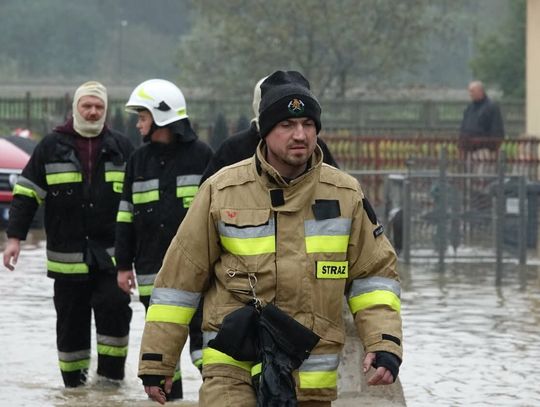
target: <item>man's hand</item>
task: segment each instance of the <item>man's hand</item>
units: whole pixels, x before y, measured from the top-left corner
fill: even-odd
[[[386,385],[394,383],[394,378],[391,372],[386,368],[382,366],[377,367],[375,372],[372,376],[368,381],[368,385]],[[376,359],[376,354],[372,352],[366,354],[363,363],[363,371],[365,375],[371,368]]]
[[[3,263],[6,268],[13,271],[17,263],[20,252],[20,240],[17,238],[9,238],[5,249],[3,255]]]
[[[165,404],[166,400],[166,394],[169,394],[171,392],[173,381],[173,377],[166,377],[165,380],[164,387],[165,391],[159,386],[144,386],[145,391],[149,397],[151,399],[161,404]]]
[[[119,270],[117,273],[117,283],[120,288],[127,294],[133,294],[133,291],[136,287],[136,281],[134,272],[131,270]]]

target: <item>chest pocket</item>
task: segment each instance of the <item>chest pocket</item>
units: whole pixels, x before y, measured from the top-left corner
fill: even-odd
[[[189,175],[183,175],[177,176],[176,183],[176,197],[182,200],[183,208],[189,208],[199,188],[198,187],[202,176],[197,174],[191,174]]]
[[[123,185],[125,173],[125,163],[120,165],[116,165],[112,162],[105,162],[105,181],[111,184],[113,191],[117,193],[121,193],[123,189]]]
[[[220,209],[220,220],[218,226],[221,244],[226,251],[237,256],[253,256],[265,254],[275,253],[275,227],[273,218],[270,218],[270,209],[250,210]]]
[[[46,182],[49,188],[49,192],[48,196],[52,204],[57,203],[63,207],[68,207],[77,204],[80,197],[80,190],[82,183],[82,174],[73,162],[66,162],[64,163],[53,163],[45,164]]]

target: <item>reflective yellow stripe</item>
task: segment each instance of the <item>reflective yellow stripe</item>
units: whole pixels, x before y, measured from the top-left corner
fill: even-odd
[[[257,255],[271,253],[275,253],[275,240],[274,236],[261,237],[255,238],[236,238],[220,236],[221,243],[226,250],[231,253],[237,255]]]
[[[350,309],[353,314],[359,311],[372,307],[382,305],[386,305],[388,306],[397,312],[400,312],[401,305],[400,300],[398,296],[392,292],[384,290],[377,290],[356,296],[349,299],[349,305]]]
[[[194,199],[194,197],[184,197],[182,198],[183,202],[183,207],[185,208],[189,208]]]
[[[126,357],[128,352],[128,346],[118,347],[108,345],[98,344],[97,347],[98,354],[110,356],[115,357]]]
[[[303,389],[331,388],[337,387],[337,371],[300,371],[299,374],[300,388]]]
[[[16,184],[13,190],[13,195],[21,195],[29,197],[34,199],[39,203],[37,204],[41,204],[42,200],[40,199],[35,191],[29,188]]]
[[[82,359],[84,360],[72,361],[68,362],[64,361],[59,361],[59,364],[61,371],[66,372],[70,372],[84,369],[88,369],[90,365],[90,359]]]
[[[172,381],[173,379],[173,382],[175,382],[179,380],[181,380],[182,374],[181,376],[181,371],[175,371]]]
[[[180,324],[185,325],[189,324],[197,308],[184,307],[180,306],[156,304],[154,304],[149,307],[146,318],[146,322],[163,322]]]
[[[133,223],[133,214],[130,212],[123,211],[119,211],[117,214],[117,222]]]
[[[203,365],[216,364],[225,364],[235,366],[247,371],[247,372],[251,372],[253,364],[252,362],[245,362],[239,361],[213,348],[208,347],[203,349]]]
[[[159,199],[159,191],[157,190],[152,190],[152,191],[137,193],[133,193],[132,200],[134,204],[142,204],[154,201],[158,201]]]
[[[52,185],[65,183],[69,183],[82,182],[82,174],[79,172],[68,172],[64,173],[46,174],[46,180],[48,185]]]
[[[251,369],[251,375],[254,376],[255,376],[261,373],[262,371],[262,363],[256,363]]]
[[[105,172],[105,181],[108,182],[123,182],[125,176],[124,172],[120,171],[109,171]]]
[[[113,185],[113,191],[118,193],[122,193],[123,191],[123,182],[113,182],[112,187]]]
[[[116,266],[116,260],[115,256],[111,256],[111,259],[114,266]]]
[[[198,360],[193,361],[193,363],[195,367],[199,368],[201,367],[203,363],[202,358],[200,359],[196,359]]]
[[[64,263],[47,260],[47,269],[53,272],[61,273],[66,274],[88,274],[88,268],[87,264],[83,263]]]
[[[347,252],[347,250],[349,239],[349,235],[342,235],[326,236],[321,235],[317,236],[309,236],[305,237],[306,251],[308,253],[343,253]]]
[[[176,195],[179,199],[180,198],[191,196],[195,196],[198,191],[198,186],[178,186],[176,189]]]
[[[141,296],[151,296],[154,285],[139,285],[138,289],[140,297]]]

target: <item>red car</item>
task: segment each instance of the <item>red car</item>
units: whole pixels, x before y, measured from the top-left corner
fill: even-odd
[[[15,136],[0,137],[0,227],[5,227],[9,218],[9,207],[13,196],[12,191],[19,175],[29,160],[31,154],[36,143],[34,141]]]

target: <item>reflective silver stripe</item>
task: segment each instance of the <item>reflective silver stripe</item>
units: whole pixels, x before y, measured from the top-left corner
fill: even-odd
[[[348,297],[351,298],[363,294],[377,290],[383,290],[393,292],[399,298],[401,293],[400,283],[397,281],[392,279],[381,277],[370,277],[363,279],[357,279],[353,280]]]
[[[136,277],[138,285],[152,285],[154,282],[157,275],[157,273],[154,274],[144,275],[137,274]]]
[[[53,261],[57,262],[70,263],[80,263],[84,261],[84,253],[68,253],[56,252],[51,250],[47,250],[47,259]]]
[[[181,290],[169,288],[156,288],[154,287],[151,298],[150,303],[152,305],[156,304],[165,305],[170,305],[194,308],[198,306],[201,295],[200,293]]]
[[[198,360],[202,359],[202,350],[197,350],[190,353],[190,354],[192,362],[194,363]]]
[[[81,350],[73,352],[64,352],[58,351],[58,356],[59,360],[67,362],[81,360],[90,358],[91,354],[91,350],[89,349],[85,349],[87,350]]]
[[[109,256],[114,257],[115,255],[115,248],[113,247],[109,248],[107,248],[106,251],[107,252]]]
[[[304,222],[305,232],[305,236],[313,236],[324,235],[328,236],[343,235],[349,235],[351,228],[351,219],[345,218],[333,218],[335,219],[315,220],[307,220]]]
[[[305,360],[299,368],[299,371],[332,371],[337,369],[340,362],[340,357],[336,354],[331,354],[315,355],[311,354],[307,360]]]
[[[177,186],[193,185],[198,186],[202,177],[202,175],[192,174],[190,175],[183,175],[177,176],[176,183]]]
[[[226,225],[223,221],[219,221],[218,224],[219,234],[222,236],[234,238],[252,238],[273,236],[275,228],[274,227],[274,219],[270,217],[268,224],[263,225],[259,226],[235,227]]]
[[[151,180],[145,181],[141,181],[133,182],[132,191],[134,193],[141,192],[145,192],[153,190],[157,190],[159,187],[159,180],[157,179],[153,179]]]
[[[72,163],[51,163],[49,164],[45,164],[45,169],[47,174],[59,173],[70,172],[79,172],[79,169]]]
[[[47,192],[36,184],[28,179],[20,175],[17,179],[17,184],[30,189],[36,192],[37,196],[41,199],[45,199]]]
[[[124,163],[120,165],[115,165],[114,163],[110,162],[105,162],[105,171],[115,171],[124,172],[126,164]]]
[[[123,337],[116,337],[98,334],[96,335],[97,339],[97,343],[104,345],[114,346],[119,347],[123,346],[127,346],[129,342],[129,335],[127,335]]]
[[[123,200],[121,200],[119,206],[119,211],[123,211],[132,213],[133,211],[133,204],[127,201]]]
[[[204,348],[208,347],[208,342],[211,340],[216,338],[217,334],[217,332],[215,331],[202,331],[203,337],[203,339],[202,343],[203,347]]]

